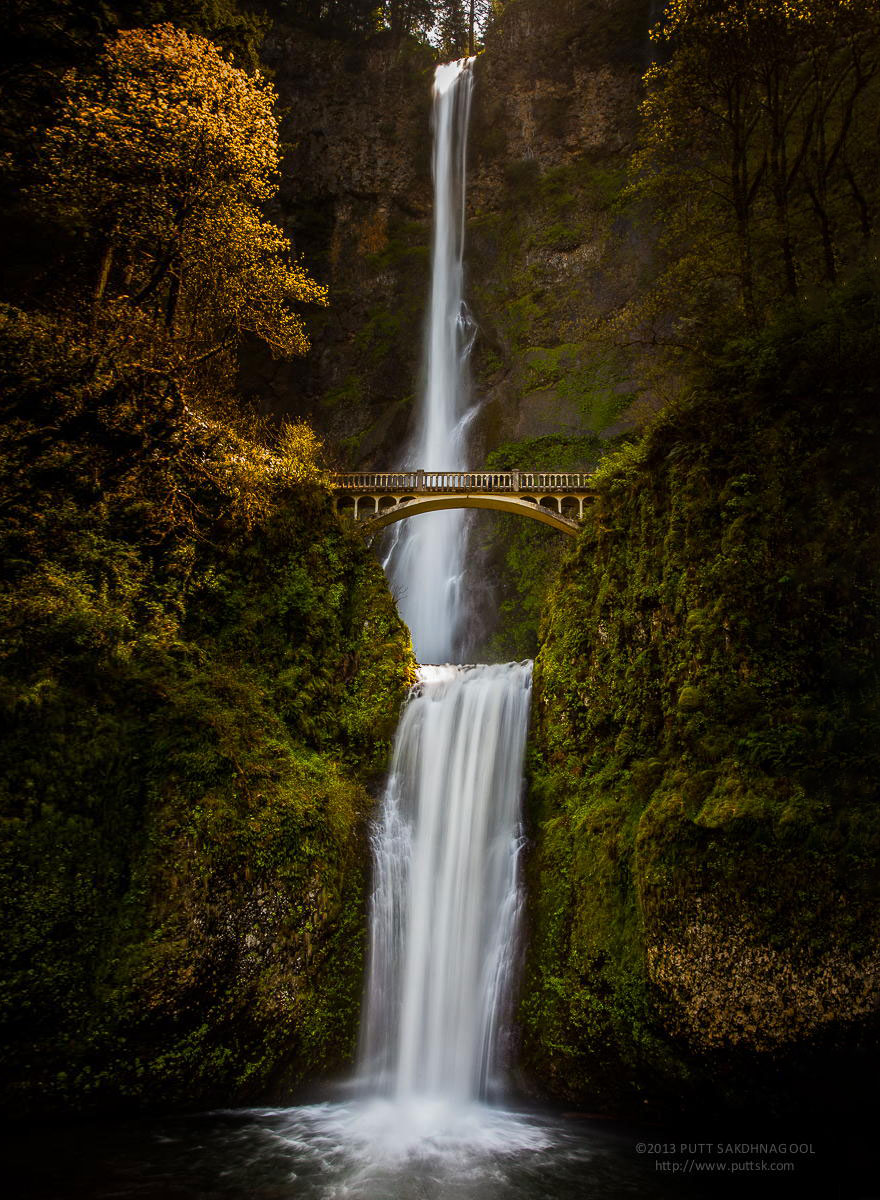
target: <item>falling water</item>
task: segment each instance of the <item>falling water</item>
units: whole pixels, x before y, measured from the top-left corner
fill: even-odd
[[[431,1095],[462,1103],[485,1094],[496,1073],[500,1023],[506,1010],[520,898],[517,868],[522,761],[528,720],[531,663],[473,667],[426,667],[401,719],[387,791],[373,838],[375,882],[371,920],[370,971],[363,1035],[363,1073],[370,1086],[396,1096]]]
[[[519,814],[522,766],[529,711],[531,663],[485,666],[424,666],[400,721],[389,780],[372,839],[375,877],[370,920],[370,959],[362,1029],[360,1078],[368,1094],[384,1096],[397,1106],[396,1124],[407,1123],[413,1112],[432,1112],[431,1120],[460,1119],[467,1107],[488,1094],[497,1078],[521,902],[517,865],[521,843]],[[462,296],[467,123],[472,83],[471,59],[437,68],[434,86],[434,166],[435,204],[432,283],[426,355],[426,378],[411,466],[449,470],[465,466],[469,394],[467,368],[472,328]],[[442,662],[454,654],[463,617],[459,585],[466,545],[460,510],[426,514],[407,521],[391,556],[390,572],[421,661]]]
[[[520,802],[533,665],[527,662],[484,666],[424,666],[401,715],[388,782],[372,832],[374,883],[371,901],[369,959],[354,1100],[299,1108],[279,1114],[281,1139],[342,1184],[324,1194],[370,1198],[433,1196],[441,1178],[450,1195],[472,1196],[504,1164],[548,1149],[554,1140],[545,1124],[485,1103],[498,1094],[522,897],[518,866],[522,842]],[[471,59],[437,68],[434,86],[434,147],[435,209],[432,283],[425,366],[426,378],[409,465],[433,470],[463,467],[470,414],[467,361],[473,333],[461,294],[466,136],[472,80]],[[463,514],[450,510],[411,518],[392,551],[389,571],[420,660],[441,662],[455,655],[464,622],[459,584],[465,553]]]
[[[466,432],[473,414],[468,364],[473,338],[473,325],[463,297],[463,263],[467,135],[473,79],[472,59],[463,59],[436,69],[433,91],[434,148],[433,153],[434,203],[431,288],[425,342],[424,381],[417,411],[416,428],[401,467],[434,470],[463,470],[467,465]],[[385,564],[403,616],[411,631],[417,656],[424,662],[444,662],[454,657],[459,646],[463,612],[462,579],[465,550],[465,514],[461,509],[430,513],[399,524]]]

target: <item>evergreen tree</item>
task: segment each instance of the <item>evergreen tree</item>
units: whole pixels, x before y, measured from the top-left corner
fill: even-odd
[[[654,35],[672,51],[667,61],[648,71],[641,149],[635,158],[636,194],[648,200],[660,227],[665,270],[653,292],[641,306],[641,315],[653,318],[676,308],[683,313],[676,332],[684,341],[718,326],[718,314],[737,310],[747,326],[757,327],[772,308],[812,287],[830,285],[875,236],[880,210],[880,188],[874,115],[880,102],[880,9],[874,0],[726,0],[673,0]]]

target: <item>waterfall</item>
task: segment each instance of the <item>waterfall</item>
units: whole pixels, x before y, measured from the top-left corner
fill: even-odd
[[[387,1097],[393,1106],[395,1128],[438,1102],[457,1117],[490,1092],[498,1074],[521,903],[519,878],[521,777],[529,710],[532,663],[481,666],[423,666],[400,719],[388,783],[372,834],[374,869],[367,985],[361,1034],[359,1079],[368,1095]],[[435,208],[430,306],[426,340],[425,383],[409,465],[430,470],[464,468],[469,410],[468,358],[473,330],[463,299],[464,202],[467,130],[473,59],[437,68],[433,107]],[[463,604],[459,586],[465,554],[463,513],[452,509],[408,519],[390,555],[389,571],[419,659],[439,663],[453,656],[459,643]]]
[[[372,903],[369,975],[362,1040],[362,1075],[371,1088],[398,1097],[430,1095],[461,1103],[485,1094],[496,1074],[500,1027],[506,1010],[520,903],[517,863],[521,842],[519,822],[522,765],[529,711],[531,663],[468,667],[425,667],[402,716],[381,814],[373,832],[375,883]]]
[[[463,265],[467,136],[473,78],[472,59],[463,59],[436,69],[433,90],[433,155],[434,209],[431,284],[424,352],[424,381],[416,414],[416,427],[401,467],[431,470],[461,470],[467,468],[466,433],[473,412],[468,365],[474,329],[463,295],[464,278]],[[417,657],[423,662],[444,662],[456,657],[464,608],[461,584],[465,552],[465,514],[461,509],[429,513],[398,525],[385,565],[404,620],[410,628]]]

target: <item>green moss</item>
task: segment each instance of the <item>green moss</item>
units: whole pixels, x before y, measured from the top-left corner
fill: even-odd
[[[401,221],[394,225],[388,240],[381,250],[367,257],[366,265],[377,273],[388,270],[403,270],[418,276],[427,271],[429,264],[429,247],[426,240],[428,228],[425,222]]]
[[[400,338],[403,321],[400,312],[390,312],[384,307],[372,313],[357,333],[355,340],[357,348],[371,366],[386,359],[393,350]]]
[[[524,386],[528,389],[551,389],[564,399],[572,401],[580,409],[586,428],[597,433],[610,425],[635,399],[634,393],[621,384],[625,374],[625,365],[620,354],[613,349],[588,344],[567,343],[549,348],[531,346],[523,352]]]
[[[329,409],[344,408],[360,404],[364,399],[364,386],[362,377],[358,374],[352,372],[347,375],[342,384],[326,393],[323,399],[323,405]]]
[[[8,1111],[243,1102],[266,1097],[349,1060],[352,1051],[362,974],[367,787],[383,770],[411,663],[409,641],[375,561],[359,536],[341,527],[321,486],[277,487],[252,496],[222,454],[220,427],[191,418],[171,385],[41,343],[26,322],[12,319],[0,340],[5,412],[0,449],[6,482],[0,633],[4,649],[0,701],[6,734],[0,754],[0,890],[3,896],[0,992],[4,1105]]]
[[[876,647],[880,629],[876,377],[880,365],[875,290],[850,284],[819,313],[794,313],[758,339],[730,348],[727,365],[657,420],[643,438],[606,457],[593,476],[599,495],[550,595],[535,676],[535,735],[530,767],[534,848],[529,870],[533,933],[522,1006],[527,1067],[545,1090],[587,1103],[736,1104],[759,1098],[764,1108],[791,1111],[859,1087],[847,1048],[861,1038],[864,1078],[876,1063],[877,1037],[865,1023],[874,1004],[880,897],[871,859],[880,847],[880,675]]]
[[[497,607],[496,630],[479,650],[477,656],[488,661],[520,660],[537,653],[540,616],[570,543],[556,531],[538,523],[498,514],[496,519],[483,521],[471,537],[483,539],[475,543],[474,551],[489,563],[488,576]],[[607,447],[594,434],[579,436],[554,435],[503,443],[486,458],[488,469],[573,470],[591,469]]]

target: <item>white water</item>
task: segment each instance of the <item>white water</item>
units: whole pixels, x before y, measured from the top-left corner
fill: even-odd
[[[375,884],[371,901],[369,958],[358,1077],[365,1104],[350,1111],[347,1127],[352,1140],[364,1139],[377,1159],[436,1155],[459,1161],[464,1152],[518,1154],[545,1144],[545,1137],[517,1116],[485,1105],[500,1080],[522,897],[517,866],[521,848],[520,803],[531,684],[531,663],[484,666],[424,666],[402,714],[387,787],[372,835]],[[471,415],[468,367],[472,328],[463,299],[464,208],[467,130],[472,82],[471,59],[437,68],[434,86],[434,161],[435,205],[431,289],[423,392],[408,467],[457,470],[467,465],[466,434]],[[460,586],[466,549],[463,513],[455,510],[424,515],[401,523],[387,566],[421,661],[444,662],[460,647],[464,610]]]
[[[517,866],[521,843],[519,820],[522,766],[529,711],[531,663],[470,667],[422,667],[419,683],[403,712],[396,739],[390,778],[373,838],[375,883],[372,901],[369,972],[362,1040],[362,1077],[370,1090],[404,1100],[417,1096],[438,1097],[457,1105],[486,1095],[498,1074],[500,1044],[510,987],[521,898]]]
[[[401,715],[388,782],[372,833],[374,884],[370,910],[370,943],[355,1100],[290,1110],[277,1134],[284,1145],[317,1160],[330,1185],[329,1196],[377,1197],[445,1195],[484,1196],[500,1173],[555,1144],[546,1123],[487,1104],[501,1082],[522,899],[518,864],[522,843],[520,803],[531,685],[531,662],[486,666],[424,666]],[[404,466],[434,470],[466,467],[466,434],[472,416],[468,372],[472,328],[463,299],[464,192],[472,59],[437,68],[434,87],[434,163],[435,199],[431,295],[426,339],[425,378],[416,431]],[[420,661],[444,662],[461,651],[464,610],[460,586],[466,549],[464,514],[456,510],[423,515],[403,522],[385,564]]]
[[[434,207],[431,286],[424,353],[424,384],[419,398],[415,432],[400,466],[407,469],[460,470],[467,466],[467,428],[474,414],[468,364],[474,330],[464,299],[463,265],[467,135],[473,79],[472,58],[437,67],[433,91],[433,155]],[[464,610],[462,580],[466,546],[466,518],[463,510],[447,510],[412,518],[397,525],[385,565],[403,618],[410,628],[417,657],[423,662],[444,662],[457,656]]]

